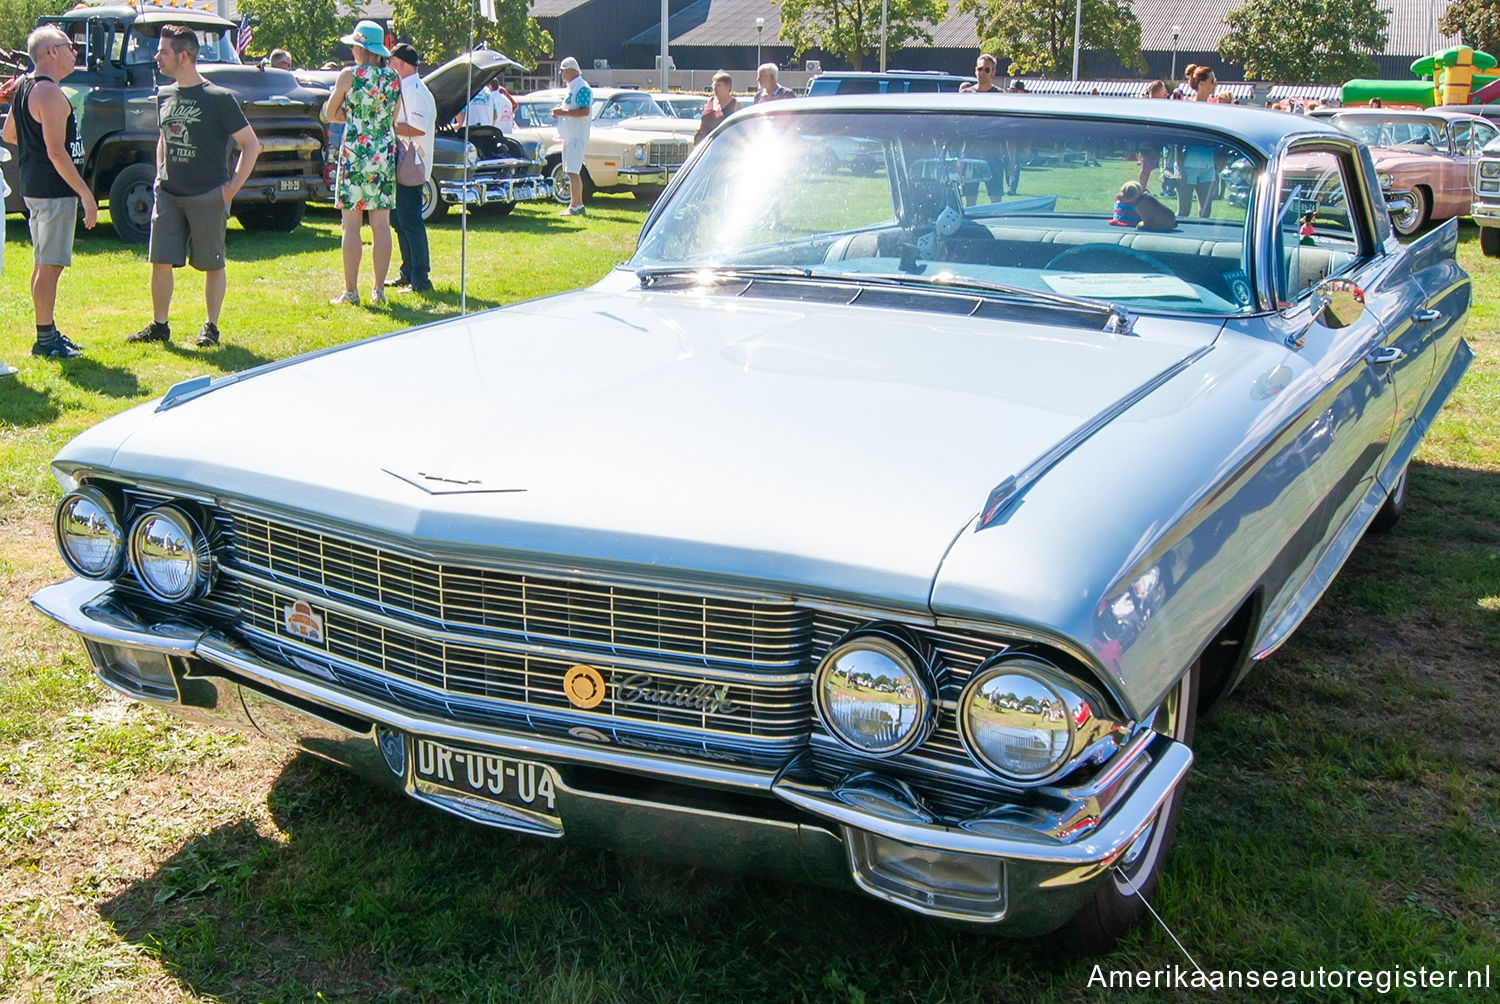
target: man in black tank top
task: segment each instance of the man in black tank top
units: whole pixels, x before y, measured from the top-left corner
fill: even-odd
[[[28,209],[34,261],[31,283],[37,333],[32,355],[50,358],[69,358],[79,354],[81,349],[57,331],[54,314],[58,282],[65,267],[71,263],[72,241],[79,203],[83,208],[84,226],[94,228],[98,206],[77,165],[82,155],[71,105],[57,83],[74,70],[76,55],[66,35],[59,28],[49,25],[36,28],[27,39],[27,49],[35,69],[18,84],[0,137],[18,147],[20,190]]]

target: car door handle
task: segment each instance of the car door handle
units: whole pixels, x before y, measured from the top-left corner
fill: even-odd
[[[1428,324],[1440,320],[1442,316],[1442,312],[1434,308],[1427,308],[1419,311],[1412,316],[1412,321],[1421,324]]]
[[[1372,365],[1387,365],[1400,361],[1406,357],[1406,353],[1403,349],[1393,346],[1383,346],[1370,351],[1365,358]]]

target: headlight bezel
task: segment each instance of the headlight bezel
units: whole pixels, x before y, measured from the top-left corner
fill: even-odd
[[[70,570],[84,578],[101,581],[117,578],[121,573],[125,561],[127,548],[127,533],[120,516],[120,510],[108,493],[95,486],[83,485],[65,494],[54,513],[54,531],[59,553]],[[88,502],[100,509],[113,531],[113,552],[108,560],[97,570],[86,568],[67,548],[63,522],[68,517],[70,504]]]
[[[1088,762],[1103,762],[1118,747],[1119,741],[1129,730],[1129,726],[1110,721],[1103,698],[1046,659],[1030,652],[1017,652],[995,656],[976,669],[962,690],[956,706],[956,727],[965,750],[984,770],[1005,783],[1020,788],[1040,787],[1059,779]],[[1027,770],[1003,762],[978,736],[970,711],[989,685],[1005,677],[1018,677],[1031,681],[1044,698],[1047,694],[1061,707],[1060,728],[1064,738],[1045,766]]]
[[[813,680],[814,708],[826,732],[844,748],[859,755],[882,759],[893,757],[917,748],[930,737],[937,727],[938,711],[937,692],[931,655],[915,640],[899,630],[870,625],[850,632],[829,648],[820,661]],[[828,706],[827,681],[837,671],[841,661],[857,651],[873,652],[903,670],[911,686],[911,723],[901,735],[889,742],[866,746],[841,730],[835,711]]]
[[[650,145],[646,142],[635,143],[632,150],[633,158],[636,163],[648,163],[650,155]]]
[[[152,507],[135,519],[129,535],[128,554],[130,565],[136,580],[145,591],[156,599],[169,604],[185,603],[200,598],[210,590],[215,572],[213,557],[206,536],[196,520],[180,506],[167,503]],[[153,556],[142,552],[154,519],[163,519],[174,525],[184,539],[186,545],[182,553],[190,562],[186,585],[175,593],[161,587],[146,570],[148,560]]]

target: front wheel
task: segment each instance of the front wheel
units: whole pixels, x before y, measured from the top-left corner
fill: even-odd
[[[110,187],[109,204],[112,223],[119,238],[126,243],[145,243],[149,237],[150,223],[154,205],[154,190],[155,170],[153,165],[139,163],[126,166],[116,177]]]
[[[1410,192],[1406,208],[1392,213],[1391,218],[1392,226],[1400,236],[1412,236],[1419,232],[1427,223],[1430,217],[1430,201],[1425,189],[1416,185]]]
[[[1480,246],[1484,255],[1488,257],[1500,257],[1500,228],[1490,227],[1480,227]]]
[[[1098,885],[1094,894],[1057,933],[1062,947],[1072,955],[1093,956],[1109,952],[1121,936],[1148,914],[1144,901],[1152,897],[1171,846],[1183,796],[1183,784],[1179,784],[1151,822],[1129,846]],[[1200,666],[1196,661],[1157,709],[1151,728],[1184,744],[1191,744],[1195,724]]]

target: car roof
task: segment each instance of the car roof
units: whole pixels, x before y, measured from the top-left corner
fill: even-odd
[[[1466,112],[1444,107],[1426,108],[1365,108],[1343,109],[1335,113],[1335,117],[1354,119],[1367,118],[1385,120],[1406,116],[1438,117],[1454,121],[1462,121],[1483,117]]]
[[[1201,102],[1152,100],[1139,98],[1092,96],[1057,96],[1004,92],[985,97],[956,93],[849,95],[801,98],[796,101],[762,102],[736,114],[759,115],[811,113],[817,111],[915,111],[971,112],[980,109],[1025,116],[1117,119],[1132,122],[1215,130],[1265,154],[1290,136],[1324,136],[1350,142],[1351,136],[1326,121],[1257,107]]]
[[[642,94],[651,95],[644,91],[637,88],[595,87],[591,85],[590,89],[594,100],[606,99],[623,94]],[[549,88],[532,91],[524,95],[518,96],[517,100],[556,100],[568,94],[568,88]]]

